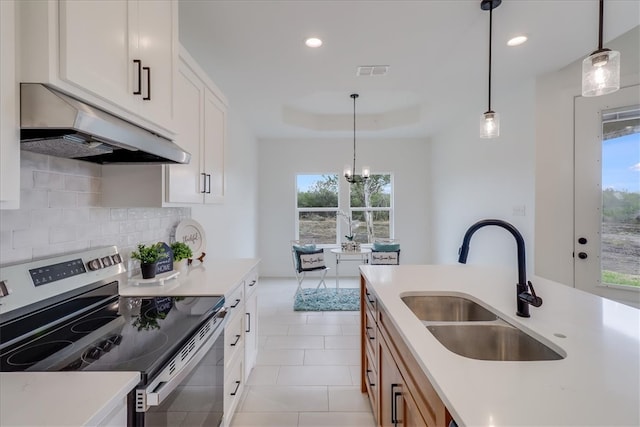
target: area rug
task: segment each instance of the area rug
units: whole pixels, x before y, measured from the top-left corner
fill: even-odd
[[[359,311],[360,307],[360,288],[340,288],[336,290],[335,288],[320,289],[303,289],[302,292],[297,294],[294,301],[294,311]],[[304,293],[304,299],[301,297]]]

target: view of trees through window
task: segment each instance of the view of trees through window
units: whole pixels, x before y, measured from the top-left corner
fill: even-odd
[[[633,120],[605,122],[603,127],[602,158],[602,235],[601,257],[602,261],[602,283],[640,287],[640,180],[637,175],[640,170],[640,119],[634,118]]]
[[[363,183],[349,185],[346,181],[342,182],[337,174],[317,174],[315,175],[297,175],[297,200],[296,204],[298,239],[308,241],[313,241],[318,244],[336,244],[346,240],[345,236],[349,234],[349,219],[351,223],[354,240],[363,243],[371,242],[376,238],[390,238],[392,233],[392,186],[390,174],[372,175],[370,179]],[[345,200],[350,206],[342,206],[340,200]]]

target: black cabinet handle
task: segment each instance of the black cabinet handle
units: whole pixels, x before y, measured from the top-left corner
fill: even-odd
[[[369,373],[373,372],[372,370],[368,369],[367,368],[366,373],[367,379],[369,383],[370,386],[373,387],[375,386],[375,383],[371,382],[371,381],[369,377]]]
[[[201,173],[201,174],[203,178],[203,186],[201,191],[199,192],[203,194],[206,193],[206,175],[205,173]]]
[[[579,258],[582,259],[586,259],[588,258],[588,254],[584,252],[579,252],[578,255]]]
[[[147,96],[142,98],[144,99],[142,100],[151,100],[151,80],[150,73],[151,75],[150,68],[151,67],[142,67],[142,70],[147,72]]]
[[[245,331],[246,333],[250,333],[251,331],[251,313],[245,313],[248,319],[247,324],[248,325],[246,330]]]
[[[252,280],[254,281],[251,281],[249,285],[247,286],[252,287],[257,283],[257,280]]]
[[[367,300],[370,304],[374,304],[375,303],[375,299],[368,298],[370,297],[370,293],[368,292],[366,292]]]
[[[235,302],[235,304],[230,306],[230,308],[236,308],[239,304],[241,300],[240,299],[236,299]]]
[[[137,90],[134,90],[133,93],[135,95],[141,95],[142,93],[141,89],[142,83],[142,75],[141,64],[141,60],[137,59],[133,59],[133,63],[137,65],[137,73],[138,79]]]
[[[236,385],[236,387],[234,391],[235,392],[230,393],[231,396],[235,396],[236,395],[239,388],[241,382],[239,381],[235,381]]]
[[[366,329],[366,336],[371,340],[375,340],[375,336],[370,336],[368,332],[369,332],[370,329],[373,329],[373,327],[371,327],[367,326]]]
[[[402,386],[399,384],[391,384],[391,423],[396,427],[400,421],[398,420],[397,411],[397,397],[402,395],[402,393],[400,392],[396,392],[394,388]]]
[[[208,184],[206,188],[208,188],[207,189],[206,193],[209,194],[211,193],[211,174],[206,174],[207,184]]]
[[[236,346],[239,341],[241,337],[241,335],[235,335],[236,338],[235,342],[231,343],[230,346]]]

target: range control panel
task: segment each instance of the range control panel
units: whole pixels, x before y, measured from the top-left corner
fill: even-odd
[[[75,276],[87,272],[81,259],[78,258],[70,261],[49,265],[29,270],[30,275],[34,285],[39,286],[59,280]]]

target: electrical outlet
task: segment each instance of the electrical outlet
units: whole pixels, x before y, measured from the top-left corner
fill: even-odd
[[[514,207],[513,205],[512,215],[515,216],[525,216],[526,214],[526,209],[525,205],[515,205]]]

